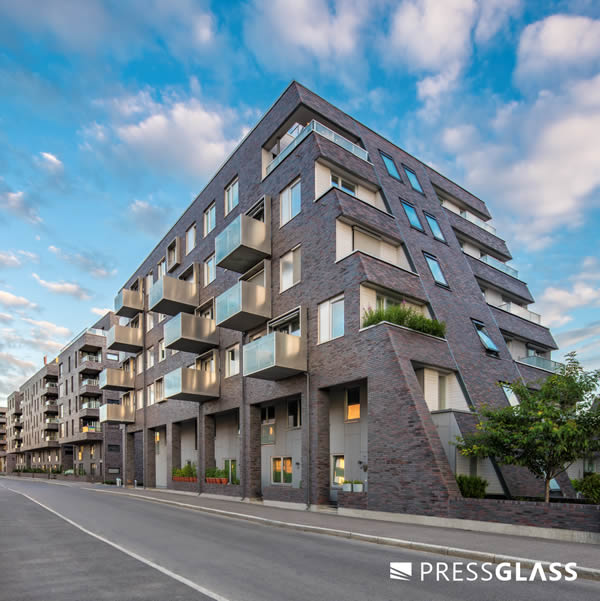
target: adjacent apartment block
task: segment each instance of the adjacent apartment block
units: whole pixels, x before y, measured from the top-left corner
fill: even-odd
[[[551,333],[527,307],[534,299],[516,269],[508,264],[511,253],[490,222],[491,216],[484,202],[294,81],[242,142],[122,288],[114,301],[118,320],[107,333],[107,351],[121,353],[121,361],[100,373],[100,389],[120,395],[120,404],[107,403],[100,408],[100,422],[125,425],[124,472],[126,481],[282,502],[316,504],[335,502],[368,509],[442,515],[449,498],[459,496],[455,474],[482,474],[490,484],[487,492],[508,496],[540,494],[542,486],[521,469],[462,458],[452,443],[456,436],[475,427],[475,411],[484,404],[498,407],[517,402],[501,386],[522,377],[533,384],[556,369],[550,353],[557,348]],[[395,304],[425,319],[420,324],[446,324],[428,331],[381,318]],[[196,467],[198,482],[178,482],[171,474],[188,463]],[[342,492],[346,480],[363,482],[364,493]],[[557,483],[564,495],[571,492],[566,476]],[[209,477],[217,467],[223,485]]]
[[[6,466],[7,442],[7,407],[3,406],[0,406],[0,472],[6,472],[7,468]]]

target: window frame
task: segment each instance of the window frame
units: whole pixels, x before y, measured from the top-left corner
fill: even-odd
[[[389,176],[397,180],[398,181],[404,183],[402,178],[395,162],[393,158],[389,155],[380,150],[379,153],[381,157],[387,172]],[[390,160],[396,172],[396,174],[391,173],[386,159]]]
[[[197,227],[195,221],[190,227],[186,229],[185,235],[186,247],[186,257],[197,245]],[[189,241],[189,236],[192,231],[193,233],[193,244],[194,245],[190,246]]]
[[[437,240],[441,242],[447,243],[445,237],[438,220],[435,216],[427,212],[423,211],[424,216],[433,237]],[[431,224],[431,220],[433,220],[437,227],[441,236],[436,235],[435,231]]]
[[[281,256],[279,261],[280,281],[280,288],[279,292],[281,293],[295,286],[301,282],[301,272],[302,274],[301,263],[302,258],[301,251],[301,245],[299,244]],[[289,255],[291,255],[292,277],[292,282],[283,289],[283,273],[284,259]],[[299,274],[295,274],[295,265],[296,267],[295,256],[295,252],[299,252],[298,267]]]
[[[417,192],[424,195],[423,189],[417,174],[415,170],[409,167],[404,164],[402,164],[403,169],[406,175],[408,181],[412,189]],[[410,176],[411,173],[413,175],[418,187],[415,187],[414,183]]]
[[[206,258],[203,263],[203,286],[205,287],[207,286],[216,280],[216,256],[214,252]],[[208,279],[211,274],[211,262],[213,266],[212,269],[212,279]]]
[[[331,187],[335,188],[342,191],[351,196],[357,197],[357,184],[346,178],[345,178],[340,174],[334,171],[330,171],[330,177]],[[338,184],[334,183],[334,178],[338,179]]]
[[[402,199],[401,201],[404,211],[406,217],[409,223],[410,227],[416,230],[424,233],[425,231],[421,221],[418,214],[416,206],[414,204]],[[414,216],[418,225],[415,224],[411,219],[411,211],[414,211]]]
[[[427,252],[423,252],[428,268],[433,279],[436,285],[438,285],[448,289],[450,288],[443,270],[439,261],[435,256]],[[430,261],[435,262],[439,268],[443,281],[439,281],[436,277],[433,269],[432,269]]]
[[[287,401],[286,406],[287,421],[286,426],[288,430],[292,430],[301,429],[302,425],[301,403],[301,399],[293,399]],[[295,404],[297,408],[297,425],[290,425],[290,406]]]
[[[345,297],[344,292],[340,294],[332,297],[318,304],[318,340],[317,344],[321,344],[341,338],[345,335]],[[343,329],[342,333],[336,336],[333,336],[332,306],[340,301],[342,302],[343,313],[343,317],[342,321]],[[328,318],[328,338],[322,340],[321,331],[321,318],[320,307],[325,304],[327,304]]]
[[[216,204],[213,200],[204,211],[203,214],[203,237],[205,237],[216,228]],[[210,224],[213,226],[209,228]],[[212,223],[210,222],[212,218]]]
[[[289,456],[277,456],[271,456],[271,484],[277,486],[292,486],[293,482],[293,457]],[[276,481],[274,477],[275,471],[274,466],[274,462],[278,460],[280,461],[280,465],[279,474],[280,480]],[[289,476],[289,481],[285,482],[285,465],[288,460],[289,462],[290,469]]]
[[[280,214],[280,228],[290,222],[301,213],[302,209],[302,185],[301,187],[302,180],[300,176],[298,176],[282,189],[279,195],[280,203],[279,202]],[[292,189],[297,186],[300,186],[300,200],[297,213],[292,214],[293,207],[292,196]],[[283,221],[284,213],[283,209],[284,197],[285,195],[287,203],[289,199],[289,218],[285,221]]]
[[[225,378],[233,377],[240,374],[240,347],[239,343],[235,343],[237,344],[232,345],[225,349]],[[230,351],[237,351],[237,360],[234,362],[237,366],[237,372],[231,372]]]
[[[344,481],[346,476],[345,469],[345,454],[333,454],[331,457],[331,482],[332,486],[336,486],[342,487]],[[337,477],[341,478],[341,482],[336,481],[336,459],[342,459],[343,463],[342,469],[343,471],[343,475]]]
[[[360,422],[361,418],[361,403],[360,386],[345,388],[344,416],[344,423],[353,423]],[[348,409],[349,405],[349,391],[358,391],[358,417],[349,417]],[[356,403],[352,403],[353,407]]]
[[[229,215],[239,204],[239,178],[237,175],[226,187],[224,191],[224,212],[225,216]],[[235,197],[236,195],[235,203],[229,206],[229,191],[234,189],[235,186],[237,188]]]
[[[486,352],[487,353],[495,356],[499,356],[499,349],[487,330],[485,323],[475,319],[471,319],[479,339]],[[489,341],[489,343],[485,341]]]

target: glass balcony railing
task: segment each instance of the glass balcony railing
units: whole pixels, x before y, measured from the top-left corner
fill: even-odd
[[[519,274],[517,270],[510,266],[489,255],[482,255],[479,260],[517,279],[518,279]]]
[[[219,343],[215,320],[187,314],[180,313],[167,322],[164,327],[164,342],[166,348],[200,354],[209,349],[219,345]]]
[[[134,388],[135,376],[131,371],[123,369],[113,368],[106,368],[100,373],[99,380],[99,387],[104,390],[128,391]]]
[[[514,303],[507,302],[502,304],[498,307],[503,310],[511,313],[522,318],[537,324],[541,324],[541,315],[531,311]]]
[[[143,347],[142,341],[143,335],[141,328],[137,328],[118,325],[114,325],[108,332],[107,339],[107,349],[114,351],[119,351],[135,353],[139,352]]]
[[[135,423],[135,410],[132,401],[128,401],[126,405],[120,404],[105,404],[100,407],[99,416],[99,420],[102,424],[104,422],[125,423]]]
[[[302,337],[280,332],[272,332],[243,346],[243,354],[244,376],[273,380],[278,380],[306,371],[307,365],[306,347]]]
[[[541,369],[548,371],[554,372],[554,373],[559,371],[563,364],[543,357],[537,356],[529,356],[518,359],[519,362]]]
[[[198,289],[195,283],[182,280],[169,276],[163,276],[161,279],[154,283],[150,289],[149,296],[149,307],[151,311],[168,315],[175,315],[181,312],[193,313],[198,305]]]
[[[239,215],[215,238],[215,259],[218,266],[240,273],[244,273],[257,263],[271,254],[270,241],[270,225],[248,215]]]
[[[82,410],[89,409],[99,409],[101,405],[101,402],[96,400],[90,400],[82,403],[81,408]]]
[[[304,127],[298,134],[293,141],[280,152],[266,168],[266,174],[268,175],[313,131],[333,142],[365,161],[369,162],[369,156],[367,151],[344,137],[325,126],[317,121],[313,120]]]
[[[215,399],[219,397],[219,381],[217,372],[192,369],[183,367],[167,373],[164,378],[164,399],[168,399],[188,401],[201,402]]]
[[[45,441],[48,442],[57,442],[59,438],[57,434],[53,434],[55,435],[46,435],[45,437]]]
[[[270,292],[264,287],[245,280],[242,280],[216,298],[215,311],[216,325],[240,331],[246,331],[256,327],[271,317]]]
[[[81,387],[85,386],[98,387],[99,385],[99,379],[95,378],[86,378],[81,380]]]
[[[101,424],[90,424],[83,426],[81,431],[84,433],[100,433],[102,432],[102,428]]]
[[[464,210],[460,210],[460,216],[477,226],[494,235],[496,235],[496,228],[488,223],[469,212]]]
[[[58,424],[59,422],[58,418],[46,418],[45,421],[46,424]]]
[[[143,296],[141,291],[136,290],[122,289],[117,295],[114,301],[115,315],[131,318],[133,317],[143,310]]]

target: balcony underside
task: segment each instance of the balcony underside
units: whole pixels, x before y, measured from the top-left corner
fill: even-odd
[[[218,324],[221,327],[233,330],[244,332],[255,328],[266,322],[270,317],[270,315],[263,315],[245,311],[239,311]]]
[[[135,423],[135,412],[133,407],[126,407],[120,404],[106,404],[101,407],[99,413],[99,421],[102,423],[108,422],[109,423]]]
[[[100,375],[100,389],[105,390],[124,392],[134,389],[134,385],[135,379],[134,375],[125,370],[113,368],[106,368]]]
[[[185,314],[180,314],[176,316],[165,325],[164,334],[165,347],[169,349],[193,353],[197,354],[201,354],[219,345],[219,339],[214,320]]]
[[[114,325],[110,330],[107,337],[107,349],[109,350],[123,352],[136,353],[143,349],[142,338],[142,334],[141,329]]]
[[[167,374],[164,379],[164,397],[168,400],[178,400],[196,402],[204,402],[217,399],[220,394],[219,385],[219,381],[216,373],[197,370],[189,368],[179,368]]]
[[[250,246],[240,245],[219,261],[218,266],[239,273],[244,273],[262,260],[270,256],[270,252],[266,252],[260,249],[254,248]]]
[[[149,307],[151,311],[168,315],[176,315],[179,313],[193,313],[198,305],[198,293],[196,285],[170,276],[165,276],[153,284],[149,294]]]

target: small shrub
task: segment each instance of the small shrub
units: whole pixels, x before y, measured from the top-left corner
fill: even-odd
[[[444,337],[446,328],[445,323],[425,317],[410,307],[401,304],[388,306],[387,308],[373,309],[369,308],[364,311],[362,327],[367,327],[381,322],[386,321],[418,331],[440,337]]]
[[[586,475],[583,479],[574,479],[572,482],[574,489],[582,494],[587,499],[596,504],[600,504],[600,474],[595,473]]]
[[[219,470],[216,468],[207,468],[205,471],[205,476],[208,478],[214,478],[219,477],[218,474]]]
[[[363,484],[363,482],[359,480],[355,480],[351,483],[356,484]]]
[[[456,478],[459,488],[463,497],[472,498],[484,498],[488,482],[484,479],[478,476],[458,475]]]

